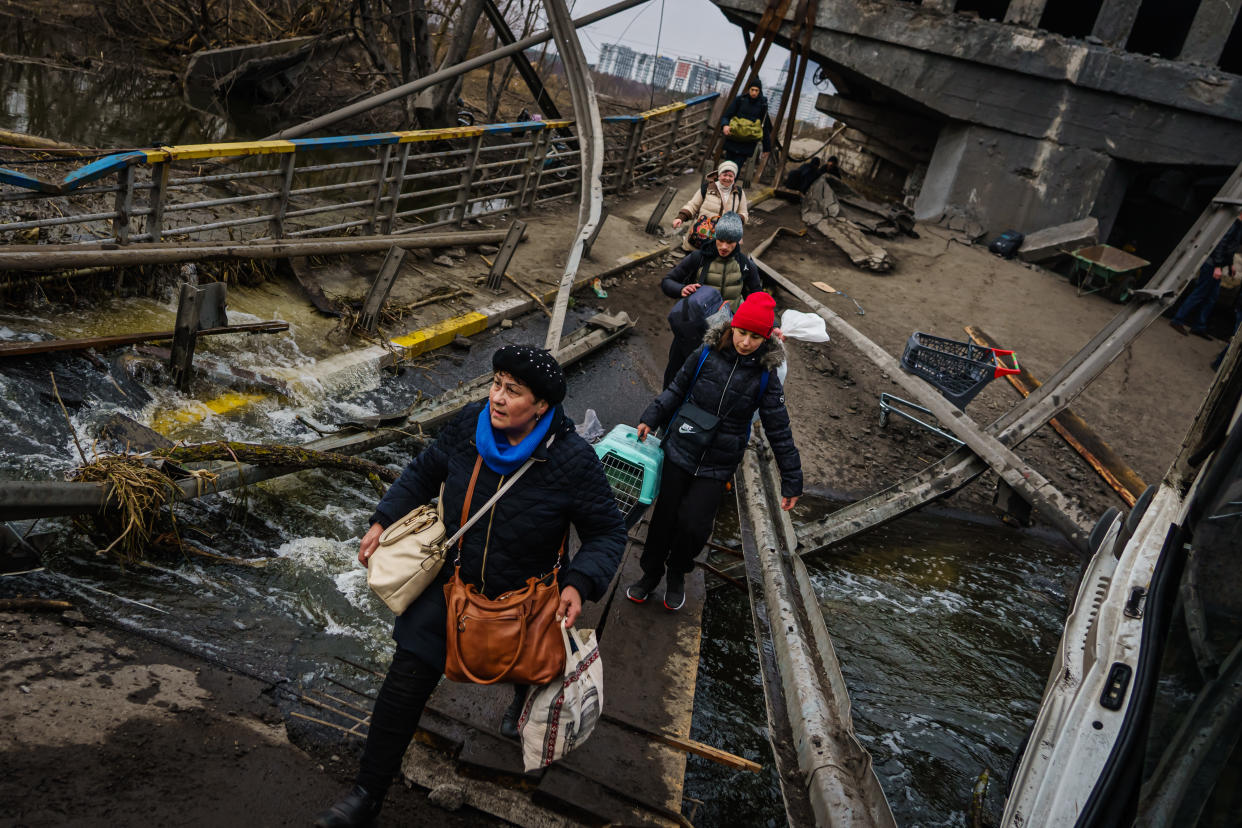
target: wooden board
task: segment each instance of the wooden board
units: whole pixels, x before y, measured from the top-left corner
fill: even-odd
[[[463,744],[457,762],[467,772],[497,779],[523,780],[535,785],[534,800],[605,822],[630,825],[673,824],[679,819],[687,758],[684,752],[614,721],[601,720],[591,738],[564,760],[541,774],[523,774],[519,743],[501,738],[497,729],[513,694],[510,685],[480,686],[444,681],[435,691],[420,726],[434,736]],[[688,738],[697,673],[705,588],[702,573],[697,570],[687,578],[687,603],[679,612],[667,612],[658,600],[639,606],[624,598],[624,587],[641,577],[638,561],[642,543],[631,540],[605,600],[586,605],[579,627],[599,629],[601,654],[605,668],[605,713],[640,728]]]

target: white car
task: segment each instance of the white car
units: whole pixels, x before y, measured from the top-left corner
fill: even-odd
[[[1056,655],[1038,714],[1010,781],[1002,826],[1220,826],[1242,824],[1242,583],[1242,366],[1234,355],[1226,361],[1178,457],[1159,487],[1150,487],[1125,519],[1114,509],[1101,519],[1091,537],[1092,557],[1085,570]]]

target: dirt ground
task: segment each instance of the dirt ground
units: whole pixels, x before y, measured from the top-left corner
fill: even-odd
[[[349,786],[357,761],[349,743],[310,752],[291,743],[271,685],[226,671],[123,631],[93,624],[72,611],[63,615],[0,612],[0,723],[0,823],[2,827],[157,825],[212,826],[305,826]],[[383,825],[479,826],[500,823],[469,808],[453,814],[428,804],[425,792],[394,785],[383,814]]]

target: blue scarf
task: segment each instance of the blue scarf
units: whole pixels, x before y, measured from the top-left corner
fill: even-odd
[[[490,420],[490,401],[479,413],[476,425],[475,440],[478,451],[487,466],[498,474],[508,475],[514,472],[532,455],[549,431],[555,409],[549,409],[525,438],[518,445],[511,445],[503,432],[492,427]]]

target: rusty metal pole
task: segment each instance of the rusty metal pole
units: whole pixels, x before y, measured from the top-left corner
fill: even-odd
[[[799,46],[796,75],[793,85],[793,99],[795,102],[801,91],[809,59],[811,38],[814,30],[814,23],[818,8],[818,0],[810,0],[806,16],[803,20],[802,42]],[[778,149],[775,167],[774,186],[780,186],[789,157],[797,109],[795,104],[791,102],[788,120],[786,124],[784,141]]]
[[[119,188],[115,200],[113,224],[113,231],[118,244],[125,244],[129,243],[130,227],[130,217],[132,210],[134,175],[134,166],[126,165],[118,174],[118,184]]]
[[[171,162],[165,161],[154,165],[151,171],[152,181],[152,188],[148,197],[150,210],[146,222],[146,231],[152,242],[160,242],[162,238],[163,216],[171,168]]]

